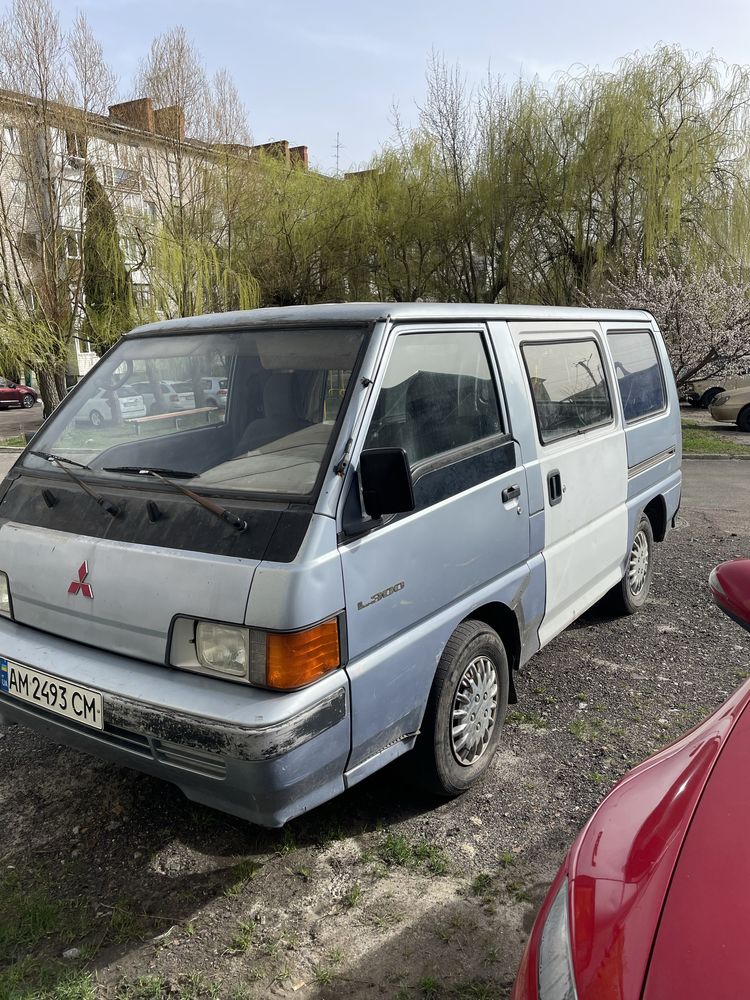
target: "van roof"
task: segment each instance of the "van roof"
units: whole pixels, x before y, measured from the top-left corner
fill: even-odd
[[[439,303],[358,302],[262,308],[252,310],[207,314],[194,317],[172,319],[140,326],[131,331],[127,336],[196,332],[205,330],[296,325],[353,324],[371,323],[386,320],[419,321],[538,320],[600,320],[612,322],[649,322],[653,319],[649,312],[638,310],[620,310],[568,307]]]

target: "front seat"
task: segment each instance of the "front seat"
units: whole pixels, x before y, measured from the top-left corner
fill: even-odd
[[[264,416],[251,422],[242,434],[238,444],[237,453],[242,454],[252,451],[268,443],[279,439],[311,425],[309,421],[304,419],[298,415],[299,400],[302,394],[295,378],[295,372],[272,373],[266,381],[263,390]]]

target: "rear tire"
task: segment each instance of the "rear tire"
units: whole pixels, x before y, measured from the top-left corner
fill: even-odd
[[[508,703],[509,685],[509,669],[506,651],[497,633],[483,621],[469,620],[460,624],[449,639],[440,660],[431,691],[421,733],[414,751],[415,775],[422,786],[444,797],[455,797],[466,791],[480,779],[488,768],[496,751]]]
[[[649,593],[653,567],[654,543],[653,530],[650,521],[646,515],[642,514],[636,528],[634,539],[628,558],[628,563],[621,583],[610,592],[610,601],[614,612],[624,615],[631,615],[640,610],[646,602]]]
[[[747,433],[750,433],[750,405],[743,407],[738,416],[736,423],[740,431]]]

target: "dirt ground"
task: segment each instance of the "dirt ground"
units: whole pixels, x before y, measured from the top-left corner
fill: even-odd
[[[3,853],[0,874],[0,1000],[43,996],[63,1000],[200,1000],[212,997],[242,1000],[271,996],[330,998],[507,997],[536,908],[574,835],[598,801],[628,768],[700,720],[729,694],[748,673],[750,647],[742,631],[713,607],[705,584],[710,568],[721,560],[750,553],[750,474],[745,462],[686,462],[687,491],[677,528],[660,548],[651,599],[642,614],[614,621],[592,611],[536,656],[517,680],[519,703],[512,707],[498,757],[482,786],[456,801],[439,802],[414,793],[394,766],[280,831],[265,831],[188,802],[171,786],[46,743],[21,727],[6,729],[0,739],[0,814],[3,818]],[[720,475],[730,482],[720,509],[710,486]]]

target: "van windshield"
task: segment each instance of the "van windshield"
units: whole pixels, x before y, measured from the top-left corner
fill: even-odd
[[[134,473],[104,471],[146,468],[169,470],[208,492],[235,491],[303,497],[311,494],[328,451],[339,410],[365,334],[360,330],[289,329],[126,337],[63,402],[34,439],[33,450],[69,459],[108,479],[130,476]],[[24,466],[35,469],[45,467],[45,459],[26,453]]]

